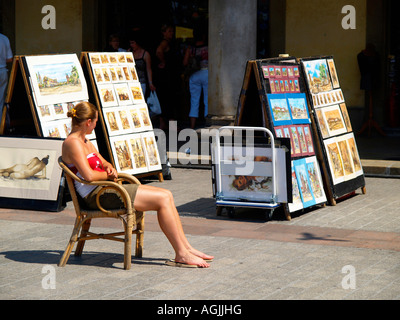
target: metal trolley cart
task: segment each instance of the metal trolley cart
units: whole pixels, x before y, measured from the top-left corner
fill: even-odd
[[[226,208],[229,217],[233,217],[235,213],[235,208],[244,207],[259,209],[265,209],[265,218],[270,219],[275,209],[279,207],[281,202],[288,202],[287,173],[287,167],[291,163],[286,160],[287,154],[287,148],[276,148],[276,142],[274,137],[270,130],[262,127],[225,126],[220,128],[216,133],[216,138],[212,146],[212,172],[214,195],[216,199],[217,215],[221,215],[223,208]],[[242,139],[239,143],[231,141],[221,143],[221,130],[232,130],[232,139],[235,131],[246,131],[246,133],[259,131],[265,134],[269,137],[270,141],[267,146],[264,142],[261,147],[254,143],[254,138],[249,144],[243,143]],[[280,187],[278,191],[277,176],[279,170]],[[239,138],[244,135],[240,132]]]

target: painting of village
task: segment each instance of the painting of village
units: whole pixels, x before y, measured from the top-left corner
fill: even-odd
[[[86,83],[80,63],[75,54],[53,55],[31,56],[25,57],[29,71],[31,81],[37,106],[74,101],[83,100],[88,100],[88,95]]]
[[[318,93],[332,90],[332,85],[327,64],[325,59],[321,59],[317,60],[305,61],[302,62],[304,66],[306,75],[306,79],[309,86],[310,91],[314,94]]]
[[[35,76],[36,76],[40,92],[43,95],[48,95],[61,94],[73,92],[79,92],[83,89],[81,83],[77,69],[74,63],[68,62],[69,63],[64,63],[52,65],[35,66]]]

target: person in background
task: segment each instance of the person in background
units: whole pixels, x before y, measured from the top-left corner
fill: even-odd
[[[121,184],[130,195],[134,209],[138,211],[156,211],[160,227],[171,244],[175,252],[175,258],[166,262],[167,265],[183,267],[200,267],[205,268],[211,265],[205,260],[212,260],[214,257],[203,253],[193,248],[189,243],[184,233],[179,215],[175,206],[173,196],[169,190],[153,186],[133,184]],[[86,135],[91,134],[95,127],[98,119],[98,112],[96,107],[92,104],[88,102],[81,102],[72,109],[68,111],[67,116],[72,118],[72,129],[70,133],[63,143],[62,148],[62,159],[73,172],[87,181],[109,180],[113,181],[117,178],[118,174],[115,168],[109,162],[105,160],[86,136]],[[91,208],[96,202],[96,196],[101,187],[79,183],[76,187],[79,194],[87,205]],[[115,192],[111,191],[102,195],[99,200],[105,209],[117,208],[124,205],[122,201],[119,197],[115,197]]]
[[[109,36],[109,40],[108,45],[104,50],[104,52],[126,52],[126,50],[120,47],[120,39],[118,35],[114,34],[113,34]]]
[[[6,91],[8,82],[8,76],[7,63],[11,63],[13,60],[13,56],[9,40],[6,36],[0,33],[0,110],[2,111],[4,106],[5,100]]]
[[[161,105],[162,113],[160,119],[160,129],[165,130],[167,129],[167,123],[169,120],[173,120],[177,118],[177,107],[179,100],[179,95],[181,87],[181,77],[182,61],[180,52],[176,47],[174,39],[174,28],[170,25],[163,25],[161,29],[162,37],[163,37],[159,45],[156,50],[156,56],[158,60],[157,66],[155,70],[155,77],[158,97]]]
[[[194,47],[190,46],[186,49],[183,61],[184,66],[189,67],[195,64],[195,67],[189,79],[190,101],[190,109],[189,116],[191,129],[195,129],[196,121],[199,116],[199,110],[201,93],[203,90],[204,106],[204,116],[208,116],[208,47],[205,33],[200,29],[194,29]]]
[[[150,53],[143,48],[142,44],[142,40],[141,36],[137,33],[132,33],[129,40],[130,44],[130,48],[127,50],[132,52],[135,60],[135,65],[138,77],[141,84],[142,90],[144,95],[146,96],[146,92],[147,88],[151,91],[155,91],[156,89],[153,83],[153,77],[151,59]]]

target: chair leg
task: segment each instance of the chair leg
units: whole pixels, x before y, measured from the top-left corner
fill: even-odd
[[[91,219],[87,219],[83,224],[80,237],[85,237],[87,234],[91,225]],[[85,243],[85,240],[81,240],[79,241],[78,242],[77,247],[75,251],[75,256],[81,256],[82,254]]]
[[[125,230],[125,234],[124,253],[124,269],[128,271],[131,267],[131,249],[133,225],[133,221],[134,215],[128,213],[127,218]]]
[[[140,218],[138,219],[137,220],[137,224],[136,229],[137,227],[136,244],[135,257],[141,258],[143,254],[143,250],[144,232],[144,214],[143,212],[139,212],[136,214],[140,214]]]
[[[78,218],[76,218],[74,228],[71,235],[69,242],[65,250],[63,255],[60,260],[58,266],[60,267],[64,267],[66,264],[69,258],[74,245],[77,240],[77,237],[79,233],[79,229],[81,228],[80,219]]]

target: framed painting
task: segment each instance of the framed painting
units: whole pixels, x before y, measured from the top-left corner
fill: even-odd
[[[221,191],[224,199],[263,202],[268,202],[271,198],[273,194],[272,177],[272,150],[270,146],[266,147],[243,147],[221,146],[221,159],[218,170],[221,172]],[[288,202],[288,186],[286,177],[289,175],[286,165],[286,151],[282,148],[275,148],[276,177],[280,177],[275,180],[276,190],[276,201],[282,203]]]
[[[113,85],[115,86],[114,87],[118,103],[120,106],[125,105],[129,105],[133,103],[133,101],[131,95],[129,91],[128,85],[125,83],[117,83]]]
[[[133,82],[128,84],[131,95],[132,93],[133,102],[134,104],[138,104],[145,103],[144,96],[142,91],[141,86],[139,82]]]
[[[312,187],[310,182],[310,178],[308,174],[307,165],[305,158],[303,159],[295,160],[294,163],[294,167],[302,201],[304,209],[305,208],[306,208],[316,204],[316,202],[314,196]]]
[[[341,103],[339,106],[342,113],[343,118],[346,125],[347,131],[350,132],[352,131],[352,127],[349,115],[347,109],[346,105],[345,103]]]
[[[308,173],[310,184],[316,203],[318,204],[326,202],[327,200],[323,185],[323,182],[319,165],[316,156],[311,156],[313,157],[309,157],[305,158],[306,164],[306,168]]]
[[[106,108],[104,107],[118,106],[118,101],[112,84],[109,84],[105,85],[99,85],[97,86],[99,95],[101,101],[102,107]]]
[[[151,171],[161,170],[161,162],[156,141],[155,136],[153,131],[149,131],[141,134],[144,144],[145,147],[148,166],[148,170]]]
[[[318,59],[314,60],[301,60],[305,71],[305,76],[310,92],[314,94],[321,92],[324,92],[332,90],[332,84],[330,76],[326,59]]]
[[[334,61],[333,59],[327,59],[327,62],[329,69],[330,74],[333,87],[334,88],[338,88],[340,87],[338,78]]]
[[[285,94],[275,94],[273,95],[268,95],[268,100],[274,126],[287,125],[291,124],[292,123],[289,108]]]
[[[58,164],[57,160],[61,154],[61,148],[63,140],[57,139],[35,138],[0,137],[0,151],[2,155],[0,159],[0,206],[12,206],[26,208],[30,206],[33,208],[47,210],[48,206],[52,203],[57,205],[61,198],[60,190],[62,182],[62,171]],[[14,203],[11,199],[15,199]]]
[[[135,128],[129,112],[125,107],[114,107],[110,108],[103,109],[104,118],[109,135],[110,136],[133,133]]]
[[[310,123],[310,119],[308,110],[306,97],[304,93],[299,93],[297,94],[289,94],[285,95],[287,96],[288,103],[290,110],[293,124],[306,124]]]
[[[89,100],[87,86],[81,65],[76,54],[62,54],[58,55],[24,56],[29,73],[30,80],[36,102],[38,106],[81,100]]]
[[[148,171],[148,166],[145,147],[144,142],[140,134],[132,134],[134,135],[129,135],[128,140],[131,148],[134,168],[135,168],[134,171],[136,174],[146,172]]]
[[[115,162],[117,171],[128,173],[132,173],[134,169],[133,164],[132,157],[132,153],[130,147],[129,142],[126,136],[111,136],[110,139],[111,147]]]
[[[347,132],[347,130],[339,105],[332,105],[334,106],[330,106],[322,108],[321,111],[324,118],[327,126],[327,130],[330,137],[339,135]]]
[[[303,204],[300,193],[299,185],[297,179],[296,172],[294,168],[293,161],[291,163],[291,169],[292,189],[292,202],[288,203],[288,207],[290,212],[294,212],[303,209]]]

